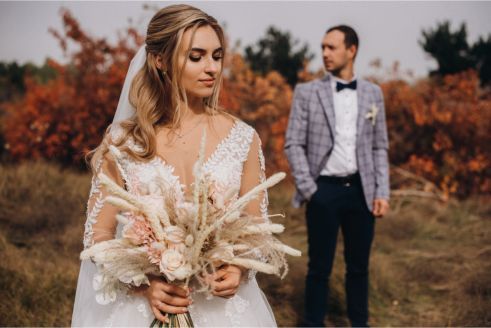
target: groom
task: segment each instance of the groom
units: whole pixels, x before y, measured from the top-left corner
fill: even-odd
[[[338,232],[341,228],[344,241],[344,256],[346,267],[345,283],[348,315],[352,326],[368,326],[368,273],[370,249],[374,233],[374,219],[385,215],[389,207],[388,141],[382,92],[378,86],[354,76],[353,65],[358,49],[358,36],[350,26],[341,25],[330,28],[322,39],[322,54],[325,68],[329,73],[323,78],[296,86],[286,135],[285,151],[296,183],[296,193],[292,203],[296,208],[306,201],[306,214],[309,248],[308,274],[306,279],[304,326],[323,326],[327,305],[328,279],[332,269]]]

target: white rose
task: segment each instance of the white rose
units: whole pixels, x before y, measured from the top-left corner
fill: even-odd
[[[191,274],[191,267],[189,264],[185,264],[179,268],[172,273],[174,279],[180,280],[184,280],[190,276]]]
[[[163,271],[174,271],[184,264],[184,258],[182,254],[176,250],[172,249],[167,249],[169,250],[166,250],[162,253],[161,262],[160,264]]]
[[[174,249],[168,249],[162,253],[160,265],[160,269],[166,276],[171,282],[176,279],[181,280],[185,279],[189,274],[191,269],[189,265],[185,263],[185,258],[181,253]]]

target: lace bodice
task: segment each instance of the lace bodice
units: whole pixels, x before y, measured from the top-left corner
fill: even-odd
[[[236,191],[236,198],[264,180],[265,165],[259,139],[254,129],[240,120],[236,120],[226,137],[222,139],[210,156],[206,160],[204,166],[205,175],[209,173],[216,193],[224,193],[232,188]],[[96,168],[98,172],[102,171],[120,181],[129,192],[142,197],[147,197],[156,201],[162,200],[164,191],[158,189],[158,185],[155,181],[160,176],[164,177],[167,186],[173,189],[178,204],[184,202],[186,190],[186,186],[182,184],[179,177],[175,173],[175,168],[158,156],[147,162],[136,161],[125,152],[120,152],[120,154],[112,164],[113,168],[111,173],[111,163],[98,163]],[[84,238],[84,248],[90,247],[94,242],[114,238],[117,224],[115,217],[118,211],[105,203],[106,193],[100,185],[96,174],[92,180],[92,186],[89,197]],[[261,215],[267,221],[267,195],[265,194],[249,210]],[[137,150],[140,146],[131,139],[127,139],[127,146],[133,150]],[[111,138],[118,138],[118,132],[114,132]]]
[[[93,178],[87,209],[87,219],[85,224],[84,247],[89,247],[98,242],[114,238],[120,231],[116,218],[119,210],[106,202],[107,192],[98,179],[98,173],[103,172],[131,193],[154,201],[163,205],[164,190],[159,190],[161,183],[156,183],[156,179],[164,179],[166,187],[172,189],[177,206],[186,204],[186,193],[191,186],[185,186],[177,173],[181,167],[175,167],[159,156],[145,162],[135,160],[125,152],[112,147],[112,154],[116,151],[117,156],[107,155],[96,164],[96,173]],[[235,193],[234,197],[239,197],[265,179],[265,166],[259,137],[252,127],[240,121],[236,121],[227,135],[221,139],[206,160],[203,169],[210,176],[215,193],[224,193],[233,189]],[[194,304],[189,308],[195,327],[216,326],[275,326],[274,317],[251,271],[233,298],[227,299],[216,297],[210,300],[206,296],[199,293],[193,293]],[[83,261],[77,289],[75,324],[94,326],[119,326],[123,325],[148,326],[154,317],[147,300],[142,296],[118,293],[116,300],[112,303],[104,305],[98,301],[96,293],[92,289],[93,279],[96,269],[91,262]],[[250,203],[246,210],[252,214],[267,220],[267,194],[263,193],[257,200]],[[136,151],[140,146],[130,138],[125,145]],[[118,130],[113,130],[109,137],[113,140],[119,137]]]

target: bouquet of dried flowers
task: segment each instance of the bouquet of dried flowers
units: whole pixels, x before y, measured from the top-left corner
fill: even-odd
[[[123,226],[121,237],[95,244],[81,253],[81,259],[91,259],[99,270],[94,280],[100,302],[110,302],[115,299],[118,291],[129,287],[150,284],[146,274],[160,275],[168,282],[186,286],[193,280],[197,282],[199,292],[209,292],[211,287],[204,276],[215,271],[219,264],[232,264],[256,271],[284,277],[289,269],[284,255],[300,256],[301,252],[282,243],[272,235],[276,233],[282,233],[284,226],[244,213],[245,206],[268,188],[276,184],[286,176],[283,172],[275,174],[239,198],[232,196],[237,194],[237,190],[231,190],[219,195],[215,192],[210,177],[204,173],[203,169],[206,134],[201,143],[199,158],[194,167],[195,178],[192,201],[178,202],[172,188],[168,188],[164,179],[157,179],[160,189],[164,191],[163,204],[146,200],[123,189],[103,173],[99,175],[102,185],[106,187],[110,195],[105,200],[120,209],[117,219]],[[161,327],[192,326],[192,321],[188,313],[183,314],[166,314],[167,322],[163,323],[155,319],[152,325]],[[115,147],[111,146],[110,151],[117,159],[122,153]]]

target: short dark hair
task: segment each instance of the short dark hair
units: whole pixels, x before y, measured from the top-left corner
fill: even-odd
[[[345,25],[338,25],[327,29],[326,34],[331,32],[337,30],[343,33],[345,38],[344,39],[345,47],[348,48],[352,46],[352,45],[356,46],[357,51],[356,52],[357,54],[359,46],[359,41],[358,36],[355,30],[349,26]]]

